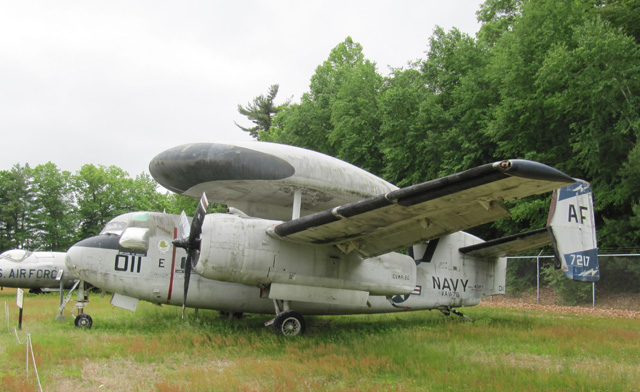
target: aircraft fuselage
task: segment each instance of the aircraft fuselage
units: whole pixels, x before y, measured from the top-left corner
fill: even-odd
[[[285,242],[269,236],[265,230],[276,221],[225,214],[211,214],[206,216],[200,256],[194,267],[196,274],[192,274],[186,305],[190,307],[212,309],[235,313],[240,312],[274,314],[274,305],[268,291],[273,287],[311,287],[323,290],[366,293],[365,302],[356,304],[338,300],[313,298],[303,301],[292,301],[292,307],[302,314],[343,314],[378,313],[408,310],[439,309],[477,305],[484,295],[503,294],[506,260],[488,262],[461,255],[457,249],[483,241],[463,232],[446,236],[433,243],[429,259],[416,261],[412,257],[395,252],[368,259],[353,252],[346,255],[333,246],[311,246]],[[160,304],[182,305],[186,251],[171,244],[178,235],[178,216],[158,213],[129,213],[114,219],[109,225],[119,228],[79,242],[68,251],[67,268],[84,280],[111,292]],[[135,249],[124,248],[121,241],[133,226],[140,234],[139,246]],[[426,245],[416,251],[424,254]]]
[[[66,253],[60,252],[31,252],[19,249],[4,252],[0,257],[0,287],[9,287],[31,289],[38,289],[49,288],[56,289],[60,287],[60,281],[56,280],[59,270],[63,270],[62,281],[64,287],[69,288],[73,283],[75,279],[66,269],[65,262]]]

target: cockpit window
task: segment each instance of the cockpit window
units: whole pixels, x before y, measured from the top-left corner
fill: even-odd
[[[126,222],[120,222],[109,222],[100,233],[102,235],[106,234],[110,234],[121,235],[124,230],[125,230],[127,226]]]
[[[12,250],[9,250],[4,252],[0,255],[0,259],[6,259],[15,262],[20,262],[29,256],[32,252],[27,251],[22,249],[16,249]]]
[[[131,218],[132,221],[148,221],[149,219],[149,214],[147,213],[135,213]]]

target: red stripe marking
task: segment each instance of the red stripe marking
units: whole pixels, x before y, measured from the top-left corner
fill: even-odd
[[[174,276],[175,268],[176,250],[177,250],[175,246],[173,246],[172,262],[171,266],[171,270],[169,286],[168,295],[167,300],[170,301],[172,296],[172,291]],[[177,239],[177,228],[174,227],[174,239]]]

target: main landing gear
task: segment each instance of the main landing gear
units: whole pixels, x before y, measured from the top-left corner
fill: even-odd
[[[460,317],[462,317],[468,320],[472,320],[471,318],[465,315],[454,308],[450,307],[445,307],[447,308],[442,308],[438,309],[446,316],[448,316],[452,313]]]
[[[273,326],[275,333],[284,336],[289,337],[301,335],[303,334],[306,328],[306,324],[304,318],[300,313],[293,311],[289,308],[289,301],[274,300],[274,304],[276,312],[276,317],[264,324],[267,326]]]
[[[231,320],[237,320],[242,318],[243,317],[243,313],[241,312],[232,312],[220,311],[219,313],[220,317],[225,318],[227,318]]]

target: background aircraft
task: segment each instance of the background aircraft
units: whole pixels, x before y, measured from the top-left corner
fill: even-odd
[[[0,256],[0,287],[8,287],[28,289],[32,292],[39,292],[43,289],[59,289],[62,280],[63,288],[67,289],[71,287],[77,278],[68,271],[65,264],[66,253],[62,252],[32,252],[21,249],[16,249],[3,252]],[[60,270],[63,272],[61,280],[56,280]]]
[[[170,190],[192,196],[202,196],[196,213],[190,224],[186,218],[163,213],[133,212],[114,218],[99,235],[81,241],[68,250],[67,267],[83,280],[114,293],[112,304],[134,310],[139,298],[155,303],[214,309],[230,314],[253,313],[276,314],[270,323],[283,335],[295,335],[305,332],[304,315],[374,313],[432,309],[459,314],[455,308],[477,305],[484,296],[505,294],[506,256],[552,243],[556,246],[558,265],[570,279],[596,281],[599,276],[591,191],[588,184],[540,163],[522,160],[509,160],[489,164],[435,180],[400,189],[371,174],[335,158],[295,147],[259,142],[239,144],[200,143],[181,146],[162,152],[151,161],[150,170],[156,180]],[[462,231],[509,215],[505,202],[561,188],[554,196],[548,228],[487,242]],[[228,214],[206,214],[208,198],[231,206]],[[393,251],[409,247],[408,255]]]

